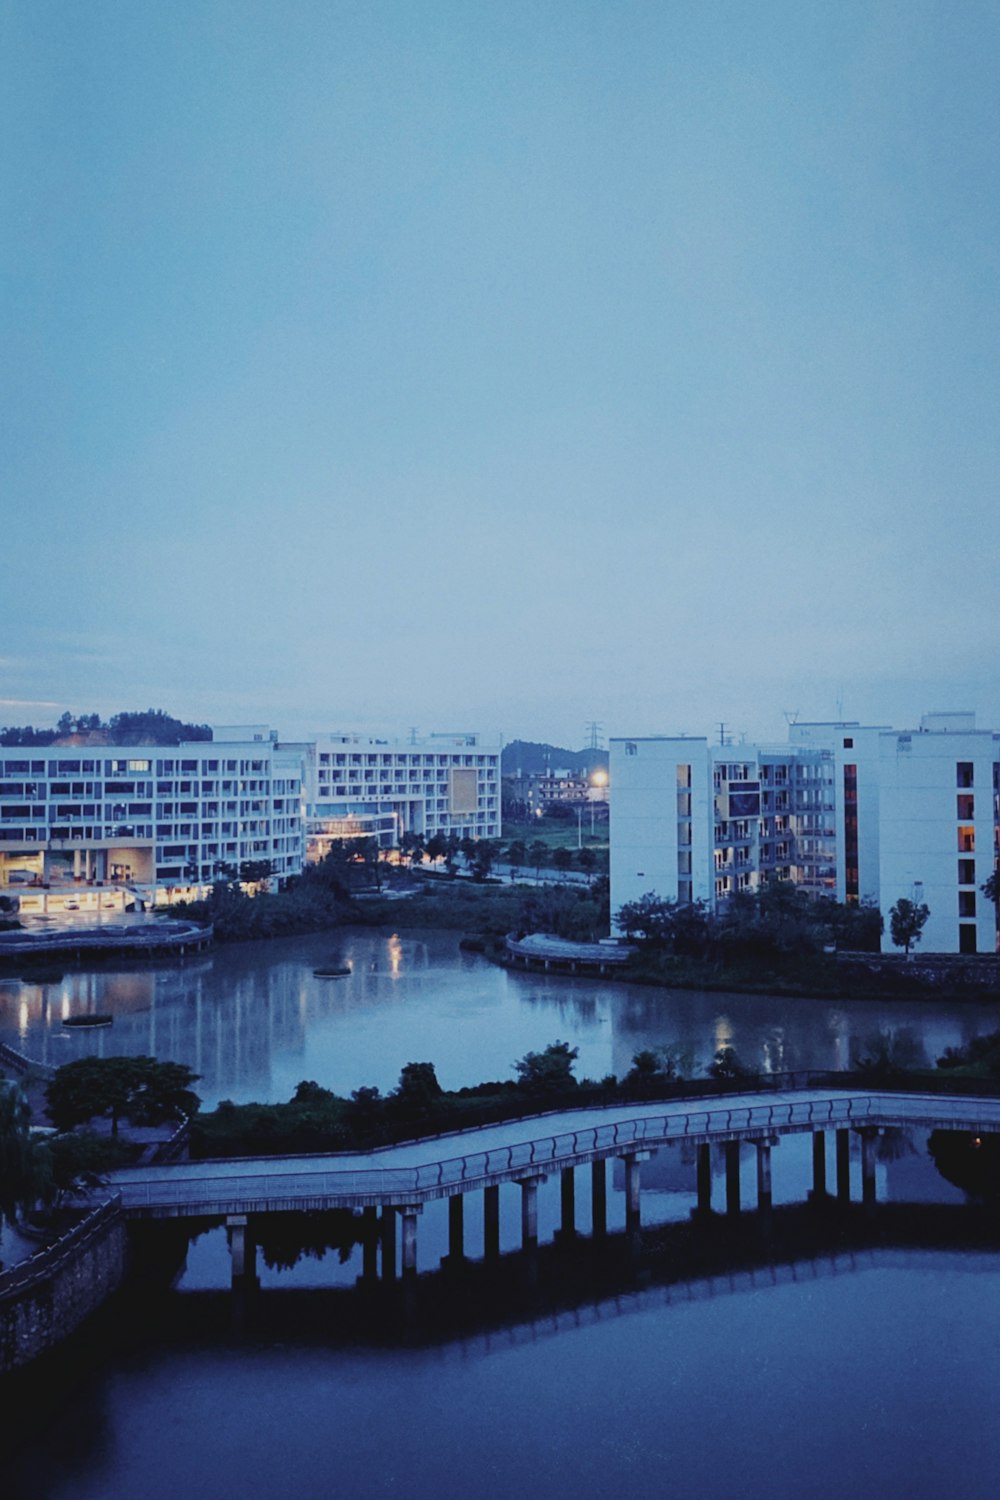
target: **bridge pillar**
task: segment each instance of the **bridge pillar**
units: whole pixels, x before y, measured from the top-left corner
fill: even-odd
[[[826,1197],[827,1191],[826,1156],[826,1137],[824,1131],[818,1131],[813,1134],[812,1141],[813,1183],[812,1195],[814,1199],[820,1200]]]
[[[453,1268],[459,1265],[465,1258],[464,1243],[464,1195],[460,1193],[448,1198],[448,1249],[447,1264]]]
[[[563,1237],[570,1238],[576,1234],[575,1219],[575,1171],[573,1167],[562,1169],[560,1177],[561,1203],[561,1216],[560,1231]]]
[[[697,1146],[696,1170],[697,1192],[697,1212],[703,1215],[711,1213],[712,1178],[711,1161],[711,1148],[710,1143],[704,1142]]]
[[[851,1193],[850,1186],[850,1129],[837,1129],[836,1134],[836,1170],[837,1198],[839,1202],[846,1203],[850,1202]]]
[[[370,1206],[364,1208],[362,1216],[362,1280],[370,1284],[378,1280],[378,1209]]]
[[[772,1202],[771,1141],[768,1139],[755,1142],[757,1154],[757,1205],[759,1211],[766,1214],[772,1209]]]
[[[731,1216],[739,1214],[741,1204],[740,1181],[740,1142],[738,1140],[725,1142],[726,1196],[726,1213]]]
[[[538,1242],[538,1224],[537,1205],[538,1185],[547,1179],[541,1175],[518,1180],[522,1191],[521,1208],[521,1250],[535,1249]]]
[[[605,1236],[607,1227],[607,1183],[606,1160],[602,1159],[593,1161],[591,1168],[592,1180],[592,1236],[596,1238]]]
[[[876,1202],[876,1145],[878,1130],[874,1127],[861,1129],[862,1202],[866,1210],[871,1210]]]
[[[637,1152],[624,1155],[623,1160],[625,1168],[626,1228],[630,1232],[639,1229],[641,1221],[641,1162],[650,1158],[650,1152]]]
[[[484,1252],[486,1260],[496,1260],[500,1255],[500,1234],[499,1185],[491,1185],[484,1189],[483,1205],[484,1211]]]
[[[252,1283],[255,1278],[255,1244],[249,1229],[247,1215],[228,1215],[226,1222],[230,1246],[231,1262],[231,1278],[234,1287]]]
[[[407,1278],[415,1276],[417,1267],[417,1220],[423,1206],[410,1204],[398,1208],[402,1218],[402,1274]]]
[[[396,1276],[396,1212],[393,1206],[383,1205],[381,1213],[381,1231],[380,1236],[382,1281],[394,1281]]]

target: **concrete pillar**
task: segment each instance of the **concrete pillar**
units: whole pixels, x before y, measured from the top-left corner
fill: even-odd
[[[861,1132],[862,1200],[866,1209],[872,1209],[876,1202],[876,1177],[875,1179],[877,1128],[865,1128]]]
[[[381,1264],[383,1281],[393,1281],[396,1276],[396,1212],[394,1207],[383,1205],[381,1215]]]
[[[711,1146],[708,1142],[697,1145],[697,1206],[698,1212],[706,1214],[711,1212],[712,1175],[711,1166]]]
[[[757,1159],[757,1206],[759,1211],[766,1213],[771,1210],[772,1202],[771,1141],[756,1141]]]
[[[562,1169],[560,1178],[561,1198],[561,1232],[563,1236],[568,1237],[575,1235],[575,1171],[573,1167]]]
[[[496,1259],[500,1252],[500,1238],[499,1185],[491,1185],[484,1188],[484,1253],[487,1260]]]
[[[362,1216],[362,1277],[365,1282],[372,1283],[378,1279],[378,1209],[372,1206],[364,1208]]]
[[[648,1159],[648,1153],[630,1153],[623,1157],[625,1169],[626,1225],[627,1232],[639,1229],[641,1219],[640,1164],[643,1159]]]
[[[592,1162],[592,1235],[596,1238],[606,1235],[607,1223],[607,1186],[606,1161],[602,1159]]]
[[[521,1207],[521,1250],[533,1249],[537,1246],[538,1236],[537,1196],[539,1183],[545,1180],[539,1176],[520,1180],[519,1184],[522,1192]]]
[[[456,1194],[448,1199],[448,1251],[450,1259],[454,1264],[464,1259],[464,1194]]]
[[[726,1141],[725,1146],[726,1192],[726,1211],[728,1215],[737,1215],[740,1211],[740,1141]]]
[[[415,1277],[417,1266],[417,1218],[421,1211],[421,1205],[407,1205],[399,1209],[402,1219],[402,1270],[404,1277]]]
[[[813,1196],[817,1199],[825,1198],[827,1191],[826,1160],[826,1141],[825,1132],[819,1131],[813,1134],[812,1141],[813,1183]]]
[[[73,870],[74,880],[79,880],[82,873],[82,864],[81,860],[82,852],[79,848],[73,849]]]
[[[849,1202],[851,1197],[850,1182],[850,1129],[838,1129],[836,1133],[836,1168],[837,1200],[843,1203]]]
[[[255,1246],[246,1215],[229,1215],[226,1220],[230,1243],[231,1265],[231,1276],[234,1287],[238,1284],[243,1285],[255,1279]]]

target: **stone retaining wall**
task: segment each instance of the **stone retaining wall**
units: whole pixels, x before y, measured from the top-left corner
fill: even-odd
[[[120,1285],[126,1269],[127,1233],[119,1196],[102,1205],[56,1243],[0,1276],[0,1374],[24,1366],[69,1335]]]

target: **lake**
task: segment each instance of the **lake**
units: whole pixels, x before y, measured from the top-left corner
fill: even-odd
[[[1000,1436],[992,1419],[992,1392],[1000,1375],[1000,1258],[989,1249],[889,1249],[791,1264],[772,1280],[735,1275],[666,1288],[628,1288],[568,1312],[539,1307],[531,1317],[452,1339],[369,1342],[318,1328],[302,1340],[291,1320],[266,1339],[223,1336],[214,1316],[200,1328],[198,1308],[227,1306],[228,1256],[223,1230],[197,1237],[154,1333],[83,1339],[54,1365],[43,1399],[5,1410],[6,1495],[60,1500],[315,1496],[541,1497],[606,1496],[624,1491],[717,1497],[878,1495],[987,1497],[1000,1487]],[[219,950],[184,967],[77,974],[43,986],[0,980],[0,1038],[53,1063],[88,1053],[148,1052],[187,1063],[201,1074],[204,1101],[288,1098],[303,1077],[346,1093],[363,1082],[391,1089],[404,1062],[432,1060],[445,1087],[511,1076],[513,1060],[560,1037],[580,1048],[579,1075],[624,1074],[638,1049],[672,1045],[701,1073],[722,1044],[763,1069],[844,1067],[880,1028],[926,1059],[998,1023],[990,1006],[906,1001],[833,1001],[679,992],[507,972],[459,950],[453,934],[361,931]],[[937,1174],[920,1133],[882,1142],[878,1172],[879,1201],[961,1204],[963,1195]],[[679,1146],[643,1165],[643,1223],[683,1225],[695,1203],[694,1160]],[[289,1271],[260,1265],[262,1293],[303,1295],[320,1320],[327,1296],[352,1286],[360,1268],[357,1253],[301,1261]],[[809,1136],[786,1139],[774,1153],[775,1205],[801,1202],[810,1182]],[[432,1272],[447,1246],[444,1205],[430,1204],[419,1222],[419,1270]],[[111,1030],[64,1033],[61,1020],[92,1009],[115,1015]],[[540,1192],[540,1237],[551,1240],[558,1220],[558,1182]],[[517,1188],[503,1189],[503,1248],[517,1244]],[[621,1172],[610,1173],[609,1230],[624,1223]],[[341,960],[352,967],[349,979],[318,980],[312,970]],[[469,1199],[467,1249],[479,1253],[478,1205]],[[578,1224],[589,1226],[586,1173],[579,1173]],[[755,1195],[748,1147],[742,1194],[748,1209]]]

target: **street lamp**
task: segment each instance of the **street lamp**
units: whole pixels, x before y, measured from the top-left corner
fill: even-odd
[[[600,793],[606,789],[609,780],[607,771],[599,769],[592,774],[591,781],[591,787]],[[594,806],[598,798],[592,796],[590,799],[591,803],[591,836],[593,837],[595,832],[594,817]],[[602,796],[601,800],[606,800]]]

